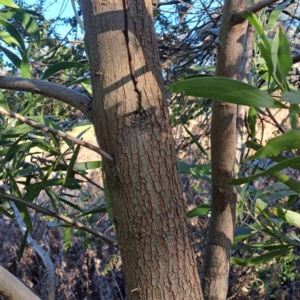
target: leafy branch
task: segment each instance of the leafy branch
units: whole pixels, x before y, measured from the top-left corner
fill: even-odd
[[[29,119],[21,115],[4,109],[4,108],[0,107],[0,114],[6,115],[16,119],[32,127],[42,130],[42,131],[51,133],[80,145],[89,149],[99,154],[107,159],[111,161],[115,160],[107,153],[98,147],[95,146],[91,144],[76,138],[62,131],[53,129]]]
[[[50,216],[63,221],[74,226],[83,230],[91,234],[96,237],[101,239],[113,245],[114,246],[118,246],[118,243],[114,240],[102,234],[83,224],[63,215],[58,214],[47,209],[41,207],[33,203],[31,203],[23,199],[10,195],[4,193],[0,193],[0,198],[5,199],[9,201],[13,201],[13,202],[22,204],[39,212],[44,214],[45,215]]]

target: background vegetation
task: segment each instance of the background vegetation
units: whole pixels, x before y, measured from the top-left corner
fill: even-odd
[[[299,1],[279,1],[265,8],[257,16],[251,13],[244,15],[255,28],[254,48],[250,72],[247,76],[247,84],[227,79],[214,77],[219,30],[223,4],[219,1],[188,1],[152,2],[163,76],[168,94],[170,113],[186,201],[187,215],[191,219],[193,239],[199,271],[202,265],[202,255],[207,237],[207,229],[211,206],[210,124],[212,99],[247,105],[244,118],[243,140],[238,177],[230,183],[239,186],[238,216],[232,250],[229,299],[296,299],[300,298],[299,263],[300,228],[299,201],[300,186],[299,129],[299,60]],[[115,237],[113,220],[105,181],[101,176],[101,158],[98,153],[88,151],[66,137],[24,124],[18,116],[8,115],[0,111],[1,200],[0,263],[43,297],[46,293],[50,272],[55,271],[55,299],[126,299],[121,260],[114,243]],[[25,1],[0,1],[5,6],[0,10],[1,68],[5,75],[20,75],[26,78],[41,79],[60,84],[90,96],[91,90],[89,68],[89,59],[86,55],[80,9],[76,6],[73,17],[45,20],[44,15],[50,2],[43,0],[29,6]],[[2,109],[15,112],[45,126],[68,133],[80,139],[96,144],[89,122],[78,109],[37,93],[2,90],[0,101]],[[53,270],[48,268],[39,251],[44,251],[53,264]],[[59,33],[63,25],[69,25],[70,31],[64,37]],[[74,222],[79,222],[92,230],[87,230]]]

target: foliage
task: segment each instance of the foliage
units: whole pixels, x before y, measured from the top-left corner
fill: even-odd
[[[289,40],[280,28],[271,41],[271,30],[279,15],[288,5],[288,1],[281,4],[271,13],[265,25],[266,15],[262,14],[259,19],[255,14],[245,13],[244,17],[250,21],[257,31],[256,46],[251,84],[211,76],[215,63],[214,54],[218,32],[217,25],[221,14],[219,6],[209,7],[211,15],[204,15],[196,21],[190,18],[185,19],[189,1],[173,7],[177,13],[171,17],[156,8],[154,15],[157,23],[158,40],[163,67],[163,75],[170,92],[169,101],[172,112],[171,121],[173,126],[181,125],[208,163],[192,165],[179,161],[180,172],[208,182],[211,182],[211,167],[209,153],[188,128],[189,121],[201,116],[209,120],[211,109],[211,99],[250,106],[247,121],[249,138],[245,146],[253,155],[246,157],[246,150],[239,177],[230,183],[237,185],[245,184],[241,188],[237,214],[238,220],[234,238],[232,264],[244,266],[256,266],[257,272],[263,272],[267,266],[279,261],[281,270],[281,281],[293,280],[299,276],[296,272],[294,251],[300,244],[297,229],[300,225],[300,214],[294,210],[300,190],[300,184],[292,177],[278,171],[288,168],[300,171],[299,144],[299,111],[300,93],[290,84],[289,77],[292,61]],[[8,185],[10,194],[30,202],[37,201],[43,193],[49,197],[47,208],[89,224],[96,214],[110,212],[109,202],[105,208],[104,203],[92,209],[84,205],[84,196],[81,187],[91,169],[101,168],[102,161],[76,163],[80,148],[67,140],[41,131],[0,115],[0,145],[1,167],[0,179]],[[0,66],[7,69],[9,74],[19,74],[28,78],[39,78],[68,86],[87,94],[91,93],[88,63],[84,50],[84,41],[79,39],[75,19],[60,21],[72,24],[73,43],[53,29],[54,20],[44,20],[40,13],[46,8],[42,1],[39,7],[26,7],[22,2],[21,8],[10,0],[0,1],[5,7],[0,10],[1,42],[0,49],[6,57],[1,59]],[[53,129],[68,130],[76,123],[81,114],[73,108],[43,96],[27,93],[4,91],[0,95],[0,106],[15,111]],[[261,108],[281,108],[289,110],[289,120],[292,130],[270,140],[265,146],[256,139],[258,117],[269,113]],[[209,215],[212,204],[206,203],[186,213],[189,218]],[[67,226],[62,229],[65,239],[65,248],[69,249],[72,234],[83,236],[81,232],[72,230]],[[32,217],[24,204],[17,205],[28,228],[32,229]],[[0,205],[0,212],[11,218],[14,217],[8,201],[3,199]],[[263,176],[269,176],[274,184],[267,188],[259,186]],[[113,269],[120,257],[116,253],[108,267],[104,269],[103,274]],[[49,225],[62,226],[52,218],[45,217]],[[212,14],[216,14],[214,22],[208,21]],[[186,77],[169,86],[173,81],[184,76]],[[194,12],[200,11],[200,7],[193,6]],[[190,23],[195,24],[192,31]]]
[[[240,200],[237,213],[239,225],[236,229],[233,244],[233,253],[237,251],[242,258],[232,257],[231,263],[243,266],[253,266],[266,263],[283,257],[283,266],[286,257],[292,257],[292,250],[300,246],[300,240],[295,230],[290,229],[300,226],[300,213],[291,210],[300,192],[299,183],[291,177],[278,171],[288,168],[299,170],[300,159],[298,155],[299,143],[299,129],[298,124],[300,95],[288,82],[288,77],[292,64],[289,41],[281,29],[277,30],[273,40],[269,39],[260,20],[253,14],[247,12],[243,16],[250,21],[257,31],[257,45],[260,56],[260,63],[253,78],[257,81],[263,80],[260,89],[254,86],[233,80],[204,75],[189,76],[172,85],[169,90],[175,93],[183,92],[187,96],[203,97],[242,105],[246,105],[250,107],[248,119],[248,124],[253,141],[249,140],[245,146],[257,152],[245,159],[241,168],[251,173],[248,177],[243,177],[231,181],[230,184],[244,184],[240,191]],[[292,130],[270,140],[264,146],[254,142],[258,110],[263,114],[262,107],[284,108],[290,110],[290,123]],[[180,163],[179,167],[181,171],[194,177],[204,179],[203,175],[197,171],[206,168],[208,164],[194,166]],[[210,204],[205,204],[188,212],[187,217],[203,216],[210,213]],[[280,182],[274,184],[269,188],[259,188],[259,184],[253,183],[257,178],[261,182],[263,176],[270,176]],[[275,92],[281,92],[280,102],[271,95]],[[279,206],[275,203],[281,199],[287,199]],[[274,24],[273,13],[268,20]],[[197,144],[198,149],[203,153],[202,146]],[[295,278],[291,273],[289,278]],[[214,89],[215,85],[219,89]]]

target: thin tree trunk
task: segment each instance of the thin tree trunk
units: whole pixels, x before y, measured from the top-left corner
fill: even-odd
[[[185,215],[185,207],[179,177],[173,139],[169,122],[168,108],[165,97],[152,16],[152,0],[110,0],[85,0],[81,3],[91,68],[93,94],[88,115],[94,125],[97,138],[102,149],[114,157],[115,163],[104,159],[103,166],[107,181],[121,255],[128,299],[198,299],[203,299],[197,269],[191,244],[188,224]]]
[[[234,186],[227,185],[228,181],[235,177],[236,150],[236,129],[237,107],[236,105],[214,101],[213,106],[211,135],[212,161],[212,206],[211,219],[204,261],[203,271],[202,286],[204,298],[213,300],[222,299],[226,299],[230,264],[230,258],[236,214],[237,193]],[[216,76],[226,77],[236,79],[239,77],[243,51],[243,41],[247,25],[246,21],[232,27],[230,23],[232,15],[246,8],[249,0],[225,0],[221,25],[219,36],[219,43],[217,61]]]

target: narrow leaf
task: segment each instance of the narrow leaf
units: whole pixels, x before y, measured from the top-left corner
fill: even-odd
[[[265,254],[251,258],[244,258],[246,259],[240,258],[236,258],[232,257],[231,259],[231,263],[235,265],[246,266],[254,266],[260,264],[265,263],[275,258],[280,257],[285,254],[291,250],[291,247],[287,248],[285,248],[278,250],[269,252]]]
[[[88,161],[90,162],[85,162],[75,163],[74,165],[74,169],[81,171],[90,170],[100,168],[102,167],[102,161]]]
[[[77,217],[80,217],[87,215],[94,214],[104,213],[108,212],[107,207],[100,206],[100,207],[93,209],[89,211],[85,212],[82,214]]]
[[[0,0],[0,4],[8,7],[18,8],[20,7],[13,2],[14,1],[8,0]]]
[[[259,158],[267,157],[271,157],[279,155],[281,151],[288,150],[290,150],[300,148],[300,131],[296,130],[290,130],[290,131],[272,139],[267,142],[265,146],[258,150],[254,155],[250,156],[247,160],[251,160]]]
[[[271,49],[271,44],[264,32],[261,21],[257,17],[255,14],[248,11],[246,11],[243,13],[243,17],[249,21],[253,26],[256,30],[258,34],[262,40],[266,49],[269,53]]]
[[[295,157],[297,158],[286,159],[285,161],[278,163],[275,165],[263,171],[251,176],[237,179],[234,179],[229,182],[229,184],[237,184],[237,185],[253,181],[253,180],[266,175],[271,175],[274,173],[286,168],[291,167],[295,165],[300,165],[300,157]]]
[[[75,62],[61,62],[57,63],[48,68],[44,73],[42,77],[42,79],[44,79],[48,78],[53,75],[57,72],[63,70],[69,69],[72,68],[88,70],[89,68],[88,66],[81,63]]]
[[[291,225],[296,227],[299,228],[300,228],[300,214],[296,212],[290,210],[273,207],[271,207],[270,210],[274,215],[285,221]]]
[[[41,45],[40,40],[39,28],[36,22],[30,15],[27,11],[20,8],[18,9],[13,9],[14,13],[15,11],[14,18],[21,23],[23,27],[28,33],[36,42],[38,47],[42,46]]]
[[[284,2],[280,4],[272,10],[272,11],[268,19],[267,30],[270,30],[273,26],[277,20],[281,12],[289,5],[291,1],[284,1]]]
[[[0,19],[0,26],[1,26],[6,29],[9,34],[15,41],[16,46],[18,46],[19,50],[20,50],[22,54],[25,50],[26,49],[24,41],[21,35],[17,29],[11,24],[9,22]]]
[[[9,110],[9,107],[7,103],[5,98],[4,97],[2,93],[0,93],[0,106],[5,109],[8,110]]]
[[[258,107],[275,108],[287,108],[287,107],[267,94],[258,89],[257,88],[242,82],[226,78],[216,77],[203,77],[193,79],[183,80],[175,83],[168,89],[174,93],[183,92],[187,95],[191,96],[208,98],[221,101],[243,105]]]
[[[7,48],[0,45],[0,49],[8,58],[17,68],[20,68],[21,64],[21,59],[14,53]]]
[[[69,162],[69,163],[66,174],[65,175],[64,179],[63,186],[65,186],[68,178],[70,178],[73,172],[74,165],[78,156],[80,148],[80,145],[77,145],[73,154]]]
[[[206,204],[205,204],[198,206],[195,208],[187,212],[187,214],[186,214],[188,218],[192,218],[198,216],[207,216],[208,214],[211,210],[211,205],[212,204],[208,203]]]
[[[193,141],[196,145],[200,151],[208,157],[209,157],[209,156],[205,150],[204,149],[199,142],[192,133],[188,130],[186,126],[182,125],[186,131],[192,139]]]
[[[23,237],[20,247],[18,256],[18,260],[21,260],[22,257],[27,243],[28,231],[28,229],[26,229],[26,231]]]

